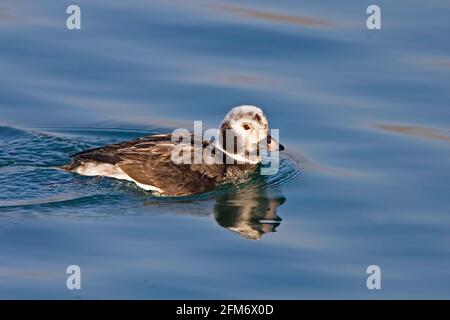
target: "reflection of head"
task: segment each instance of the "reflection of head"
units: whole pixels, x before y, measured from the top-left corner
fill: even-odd
[[[255,240],[259,240],[264,233],[271,232],[276,232],[276,227],[280,225],[281,218],[276,215],[276,208],[285,202],[285,197],[269,197],[264,195],[260,192],[254,192],[244,192],[225,195],[218,198],[214,208],[215,219],[219,225],[237,233],[247,239]]]

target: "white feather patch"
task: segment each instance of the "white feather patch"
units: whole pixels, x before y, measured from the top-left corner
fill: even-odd
[[[75,172],[81,175],[90,176],[104,176],[121,180],[125,180],[133,182],[138,186],[143,189],[149,191],[154,191],[160,193],[164,193],[160,188],[150,185],[143,184],[138,182],[126,174],[121,168],[117,166],[112,164],[102,163],[97,163],[87,162],[82,164],[76,168]]]

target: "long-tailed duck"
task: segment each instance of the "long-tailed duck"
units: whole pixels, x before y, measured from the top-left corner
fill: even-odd
[[[203,161],[199,164],[193,163],[175,163],[172,158],[173,151],[178,142],[172,139],[173,134],[163,134],[151,135],[132,140],[83,151],[73,155],[74,158],[70,164],[60,167],[64,170],[86,176],[102,176],[131,181],[143,189],[152,191],[161,195],[174,196],[184,196],[203,193],[210,191],[221,184],[232,181],[238,177],[253,172],[261,161],[259,150],[259,143],[266,139],[269,150],[284,150],[283,146],[270,137],[268,122],[262,110],[255,106],[244,105],[235,107],[228,112],[221,124],[219,130],[220,138],[215,141],[202,141],[199,145],[194,143],[195,138],[186,146],[192,154],[200,147],[202,151],[206,148],[214,147],[213,153],[219,149],[227,159],[232,158],[232,161],[208,164]],[[244,140],[243,148],[234,147],[231,151],[224,147],[229,132],[233,133],[234,141],[237,145]],[[249,154],[255,155],[250,161]]]

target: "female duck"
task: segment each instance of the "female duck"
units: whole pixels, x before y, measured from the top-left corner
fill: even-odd
[[[194,153],[196,148],[208,148],[213,147],[229,159],[230,158],[235,161],[223,161],[219,163],[207,164],[175,163],[172,157],[174,148],[179,143],[172,141],[172,134],[165,134],[151,135],[132,140],[83,151],[73,155],[74,158],[70,164],[60,167],[64,170],[86,176],[102,176],[131,181],[143,189],[152,191],[162,195],[173,196],[184,196],[202,193],[212,190],[220,184],[232,181],[236,178],[254,171],[261,160],[259,156],[259,143],[265,139],[269,150],[284,150],[283,146],[270,137],[268,122],[262,110],[258,106],[237,106],[229,111],[222,122],[219,129],[221,136],[216,142],[205,141],[199,146],[193,143],[186,146]],[[229,148],[226,139],[230,131],[238,147]],[[250,159],[249,154],[258,155]]]

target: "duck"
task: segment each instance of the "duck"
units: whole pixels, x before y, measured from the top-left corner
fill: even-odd
[[[266,141],[268,151],[284,151],[284,146],[270,136],[267,118],[261,108],[251,105],[241,105],[231,109],[225,116],[219,127],[217,137],[206,140],[200,137],[201,143],[194,143],[199,140],[191,133],[191,141],[182,143],[183,149],[189,153],[193,154],[197,151],[211,150],[211,154],[222,160],[211,163],[207,161],[190,163],[175,161],[173,156],[175,148],[179,148],[181,143],[172,133],[147,135],[139,138],[82,151],[72,155],[71,163],[58,167],[64,171],[85,176],[97,176],[129,181],[141,188],[160,196],[188,196],[205,193],[213,190],[223,184],[232,183],[255,172],[262,160],[261,153],[259,149],[262,141]],[[229,132],[234,138],[234,142],[243,147],[228,148],[226,142]]]

